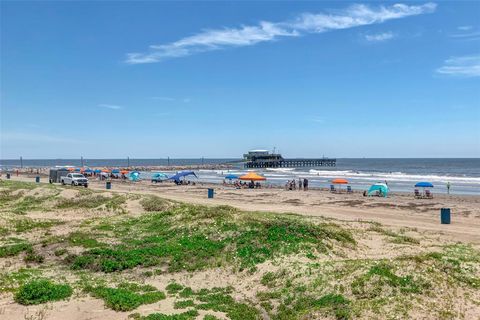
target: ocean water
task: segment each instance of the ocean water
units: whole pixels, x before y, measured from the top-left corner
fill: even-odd
[[[365,190],[373,183],[386,181],[393,192],[398,191],[413,192],[415,182],[426,181],[434,184],[433,193],[447,193],[446,185],[449,181],[451,185],[450,193],[455,194],[469,194],[480,195],[480,159],[391,159],[367,159],[337,159],[337,166],[332,168],[309,168],[305,167],[295,168],[279,168],[246,170],[240,163],[234,164],[234,168],[230,170],[196,170],[200,181],[218,183],[222,182],[225,175],[231,173],[240,175],[248,171],[256,171],[264,175],[267,179],[267,183],[275,185],[284,185],[288,179],[308,178],[310,187],[329,187],[330,181],[335,178],[344,178],[348,180],[353,189]],[[239,159],[169,159],[130,159],[130,166],[189,165],[233,163]],[[53,160],[23,160],[23,167],[39,167],[61,165],[81,166],[81,159],[61,159]],[[127,159],[84,159],[84,165],[88,166],[123,167],[127,166]],[[0,160],[0,165],[3,169],[16,167],[20,166],[20,160]],[[150,176],[150,172],[143,172],[142,176],[147,180]],[[172,170],[165,173],[174,173]]]

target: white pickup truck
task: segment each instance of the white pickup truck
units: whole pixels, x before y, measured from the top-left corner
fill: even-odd
[[[65,176],[61,177],[61,181],[62,185],[69,184],[73,186],[77,186],[82,185],[85,187],[88,187],[88,180],[83,174],[77,173],[69,173]]]

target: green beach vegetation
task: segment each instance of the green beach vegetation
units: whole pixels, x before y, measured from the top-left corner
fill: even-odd
[[[442,319],[467,317],[466,308],[478,306],[480,287],[480,251],[473,245],[450,242],[439,242],[415,230],[393,230],[377,223],[303,217],[298,215],[243,211],[227,206],[204,206],[177,202],[150,195],[115,194],[65,187],[0,181],[0,210],[2,214],[0,229],[0,263],[10,266],[0,271],[0,292],[22,305],[40,304],[62,300],[74,303],[78,297],[86,296],[103,301],[105,309],[124,313],[134,319],[303,319],[326,317],[336,319],[389,319],[428,316]],[[167,302],[175,312],[139,312],[141,305],[156,305]],[[62,212],[62,220],[29,217],[32,212],[38,217],[38,211],[48,213],[50,218]],[[75,198],[61,196],[65,188],[77,193]],[[128,203],[137,202],[140,212],[131,213]],[[382,248],[379,252],[368,248],[374,241]],[[72,219],[68,219],[68,212],[73,212]]]

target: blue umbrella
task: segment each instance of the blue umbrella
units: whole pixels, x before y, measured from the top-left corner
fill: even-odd
[[[88,173],[90,173],[94,171],[91,169],[87,169],[83,172]]]
[[[120,170],[118,169],[114,169],[110,172],[115,173],[120,173]]]
[[[225,179],[231,180],[240,178],[236,175],[232,174],[229,174],[225,176]]]
[[[433,188],[434,187],[432,183],[428,182],[417,182],[419,183],[415,184],[415,187],[429,188]]]
[[[94,172],[97,173],[101,173],[101,170],[99,169],[95,169]]]
[[[75,171],[76,172],[80,172],[81,169],[79,168],[75,168],[74,172]]]

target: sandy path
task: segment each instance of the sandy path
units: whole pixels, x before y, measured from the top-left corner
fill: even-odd
[[[255,211],[288,212],[310,216],[318,216],[346,220],[360,220],[375,221],[387,226],[416,228],[420,231],[425,231],[440,235],[448,240],[468,242],[480,244],[480,196],[436,196],[434,200],[415,199],[410,194],[396,194],[389,198],[363,197],[360,193],[350,194],[332,194],[328,192],[319,190],[299,191],[286,191],[279,189],[239,190],[215,184],[215,199],[207,199],[207,186],[178,186],[168,183],[153,185],[146,181],[136,184],[113,181],[111,192],[123,192],[143,194],[152,194],[173,200],[206,205],[229,205],[244,210]],[[448,225],[440,224],[439,210],[443,207],[452,208],[452,224]],[[97,190],[105,190],[104,182],[91,181],[90,188]],[[13,177],[13,180],[32,181],[32,177]]]

